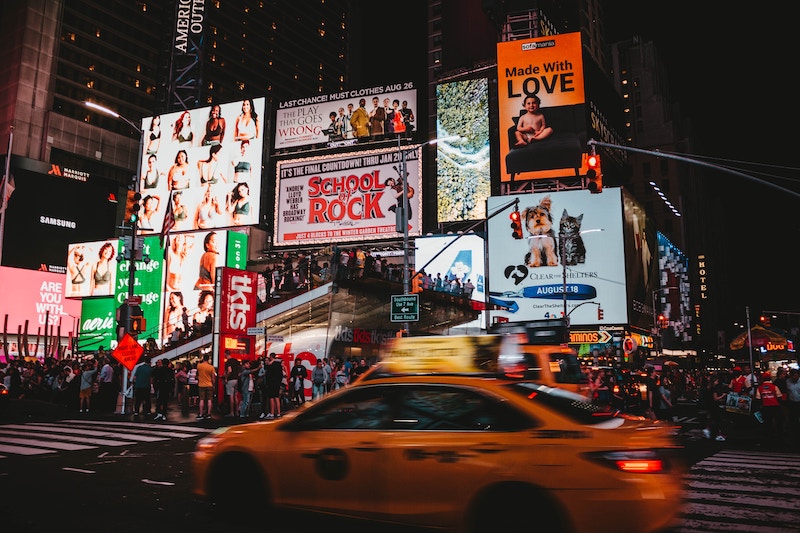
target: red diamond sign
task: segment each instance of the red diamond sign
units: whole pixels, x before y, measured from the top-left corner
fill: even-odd
[[[118,344],[117,348],[113,350],[112,354],[128,371],[132,371],[139,360],[144,351],[144,349],[131,335],[126,333]]]

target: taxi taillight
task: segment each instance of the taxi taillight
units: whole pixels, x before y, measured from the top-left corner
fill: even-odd
[[[624,450],[622,451],[614,451],[591,453],[587,454],[588,458],[595,462],[620,471],[630,473],[661,473],[667,471],[667,464],[661,454],[654,450]]]

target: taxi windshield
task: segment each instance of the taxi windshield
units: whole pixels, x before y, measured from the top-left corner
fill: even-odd
[[[619,411],[614,410],[608,411],[604,407],[595,405],[589,402],[585,397],[566,390],[541,385],[531,382],[520,381],[508,383],[507,387],[515,393],[526,398],[530,401],[536,402],[564,416],[577,423],[584,425],[595,425],[605,423],[614,418],[629,418]]]

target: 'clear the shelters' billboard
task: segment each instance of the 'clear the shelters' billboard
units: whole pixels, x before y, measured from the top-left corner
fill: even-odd
[[[572,177],[586,174],[586,141],[587,115],[585,107],[585,86],[580,32],[575,32],[544,37],[503,42],[497,44],[498,98],[501,181],[513,181],[517,179],[534,179]]]
[[[382,239],[396,237],[402,230],[398,232],[396,212],[403,207],[403,191],[407,190],[409,211],[408,216],[408,230],[410,236],[421,235],[421,188],[422,182],[421,147],[417,145],[398,149],[385,149],[354,152],[346,154],[279,161],[277,165],[278,183],[276,193],[275,232],[275,245],[296,245]],[[409,187],[405,189],[401,175],[404,163]]]
[[[394,84],[319,95],[280,102],[276,111],[274,145],[275,150],[280,150],[314,145],[341,146],[393,138],[397,136],[410,137],[417,128],[417,93],[412,81]]]
[[[607,189],[601,194],[592,194],[587,190],[579,190],[493,197],[489,198],[489,214],[504,210],[489,220],[489,291],[491,303],[504,307],[505,311],[492,311],[492,315],[519,321],[559,318],[566,312],[572,325],[597,324],[626,324],[628,320],[628,306],[623,229],[623,210],[621,189]],[[517,198],[523,229],[523,239],[514,239],[508,218],[515,205],[502,209]],[[603,319],[599,321],[598,306],[604,310]]]
[[[174,231],[198,230],[257,224],[260,216],[261,178],[265,116],[265,98],[242,100],[144,118],[142,122],[144,141],[140,179],[141,204],[139,226],[141,233],[160,233],[168,207],[171,202],[175,223]]]

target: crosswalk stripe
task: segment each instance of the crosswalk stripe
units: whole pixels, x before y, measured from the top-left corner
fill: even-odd
[[[33,422],[22,424],[14,424],[0,425],[0,459],[18,455],[34,456],[62,451],[75,451],[91,449],[103,446],[115,447],[135,445],[139,443],[156,442],[172,439],[180,439],[195,438],[210,433],[214,429],[173,424],[157,423],[125,422],[86,420],[63,420],[56,423],[50,422]]]

